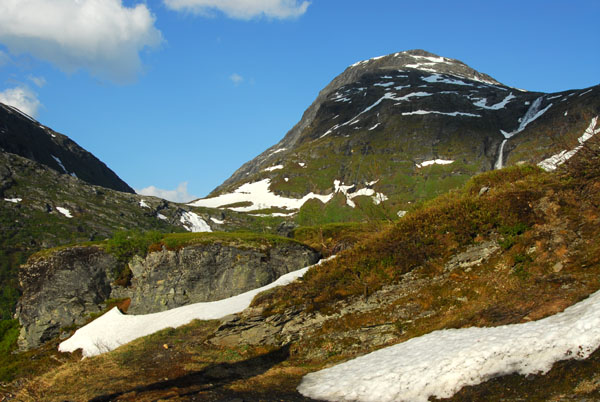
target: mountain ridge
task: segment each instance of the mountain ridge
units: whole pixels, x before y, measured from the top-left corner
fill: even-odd
[[[16,154],[43,164],[60,173],[72,175],[91,184],[97,185],[119,191],[130,193],[136,193],[133,189],[121,179],[105,164],[88,151],[84,149],[64,134],[59,133],[42,124],[14,107],[0,103],[0,150]]]

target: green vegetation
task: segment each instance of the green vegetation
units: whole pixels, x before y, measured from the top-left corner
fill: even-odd
[[[309,304],[309,308],[318,308],[335,300],[354,295],[363,295],[367,289],[371,292],[380,288],[383,284],[396,282],[403,274],[421,266],[430,266],[433,270],[442,261],[454,252],[471,244],[479,237],[487,237],[494,233],[504,232],[506,236],[516,236],[522,233],[536,221],[531,204],[541,197],[542,193],[534,184],[541,180],[554,180],[540,170],[526,166],[482,174],[466,185],[464,189],[446,194],[423,204],[408,215],[362,242],[319,269],[309,271],[302,282],[291,286],[279,294],[275,292],[265,295],[270,300],[263,300],[260,295],[254,303],[268,304],[273,313],[292,304]],[[483,197],[478,196],[478,183],[494,183],[494,189]],[[521,181],[514,181],[515,177],[520,177]]]
[[[213,232],[191,233],[173,233],[163,235],[161,239],[149,246],[149,251],[156,251],[166,247],[167,249],[174,250],[187,246],[197,244],[210,244],[219,243],[238,247],[257,248],[269,247],[278,243],[293,242],[294,240],[271,234],[261,234],[250,232]]]

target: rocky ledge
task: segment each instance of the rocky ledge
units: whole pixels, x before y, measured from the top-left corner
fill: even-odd
[[[130,286],[125,287],[115,284],[114,273],[118,271],[118,261],[99,246],[77,246],[61,249],[44,256],[33,256],[20,270],[19,278],[23,293],[17,307],[16,315],[22,327],[19,339],[19,347],[24,350],[36,347],[46,341],[58,336],[70,327],[81,325],[106,308],[106,299],[131,299],[129,312],[140,314],[156,312],[196,302],[218,300],[266,285],[284,274],[314,263],[320,258],[319,253],[297,242],[282,239],[267,246],[255,247],[229,245],[218,243],[207,243],[191,245],[175,250],[163,250],[150,253],[144,258],[136,256],[128,263],[133,275]]]

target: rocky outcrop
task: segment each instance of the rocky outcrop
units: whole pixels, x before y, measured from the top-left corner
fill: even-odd
[[[111,287],[109,273],[117,261],[98,247],[71,247],[57,252],[46,258],[34,259],[21,268],[19,281],[24,294],[19,301],[16,314],[22,327],[19,339],[19,348],[24,349],[35,347],[59,334],[61,328],[83,324],[90,314],[101,310],[103,301],[110,297]]]
[[[112,296],[118,298],[132,298],[129,312],[140,314],[162,311],[188,304],[222,299],[269,284],[282,275],[312,264],[318,260],[318,253],[296,242],[286,241],[263,250],[258,248],[244,248],[216,243],[191,246],[175,251],[166,250],[149,254],[145,259],[137,257],[130,264],[133,275],[131,288],[115,288]]]
[[[190,245],[174,251],[164,249],[150,254],[144,258],[134,257],[129,265],[133,275],[130,286],[125,288],[114,283],[114,272],[118,271],[117,260],[98,246],[65,248],[46,256],[31,258],[27,264],[21,267],[19,278],[23,293],[17,307],[16,315],[22,327],[19,339],[19,348],[26,349],[37,347],[42,343],[59,335],[62,328],[84,324],[91,314],[100,312],[106,307],[105,301],[110,298],[131,298],[130,312],[139,314],[156,312],[196,302],[218,300],[266,285],[284,274],[314,263],[319,259],[319,253],[297,242],[281,238],[277,241],[253,246],[246,245],[242,246],[216,242]]]

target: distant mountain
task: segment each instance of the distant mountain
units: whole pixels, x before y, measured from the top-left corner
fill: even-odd
[[[124,192],[134,193],[136,192],[102,162],[89,152],[81,147],[65,135],[58,133],[34,120],[14,107],[0,103],[0,150],[11,153],[16,154],[47,166],[58,172],[71,175],[92,184]]]
[[[276,207],[291,210],[297,209],[312,197],[327,203],[336,193],[345,196],[349,207],[368,195],[376,204],[384,201],[391,209],[403,210],[416,201],[428,199],[460,185],[474,174],[517,163],[537,163],[572,146],[600,112],[600,86],[551,94],[521,90],[507,86],[457,60],[442,57],[420,50],[411,50],[359,62],[349,67],[322,90],[300,120],[281,141],[241,167],[206,199],[191,203],[198,206],[229,207],[243,212]]]

